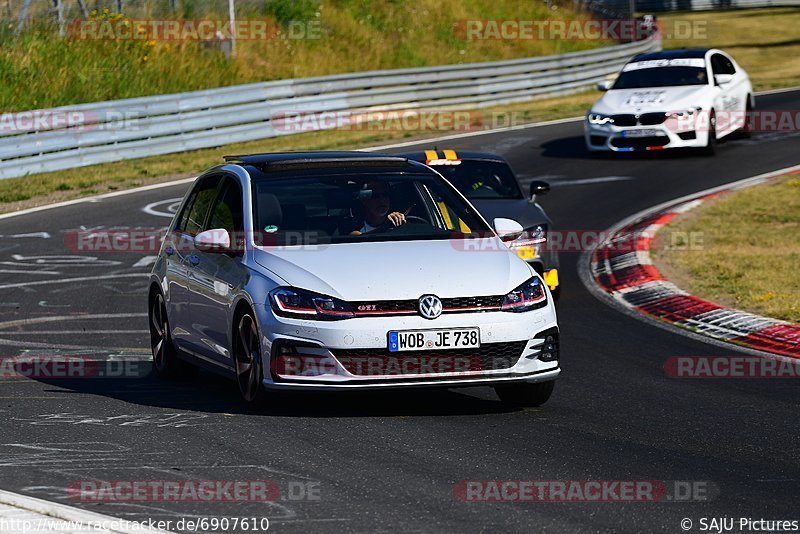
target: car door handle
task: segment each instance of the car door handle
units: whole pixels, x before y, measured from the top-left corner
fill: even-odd
[[[194,266],[198,265],[200,262],[200,257],[196,255],[192,254],[188,258],[190,264]]]

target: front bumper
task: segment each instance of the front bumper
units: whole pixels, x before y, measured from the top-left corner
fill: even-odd
[[[378,382],[350,382],[336,383],[314,382],[282,382],[264,379],[263,385],[266,389],[275,390],[307,390],[312,391],[359,390],[379,390],[417,388],[450,388],[480,386],[495,386],[504,384],[524,382],[528,383],[545,382],[555,380],[561,373],[560,367],[556,366],[555,368],[525,375],[467,378],[469,377],[440,378],[428,380],[406,381],[401,380]]]
[[[553,305],[523,313],[493,312],[445,314],[431,321],[417,316],[363,317],[338,321],[305,321],[277,317],[264,305],[257,310],[262,327],[264,386],[271,389],[376,389],[418,387],[450,387],[499,384],[511,382],[541,382],[555,379],[560,373],[558,349],[558,329]],[[476,326],[480,329],[480,348],[430,351],[387,352],[387,333],[391,330],[451,329]],[[287,358],[296,363],[287,367]],[[555,346],[555,357],[549,348]]]
[[[638,126],[620,127],[612,124],[600,125],[593,125],[585,121],[584,126],[585,142],[589,151],[623,152],[656,151],[675,148],[699,148],[707,146],[708,132],[703,130],[685,129],[677,130],[669,127],[665,124],[646,126]]]

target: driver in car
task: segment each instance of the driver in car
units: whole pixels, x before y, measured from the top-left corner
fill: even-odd
[[[360,235],[377,229],[383,227],[397,227],[406,223],[406,215],[397,211],[390,212],[390,205],[389,186],[384,182],[372,182],[365,185],[365,189],[371,190],[371,194],[360,201],[364,214],[363,224],[360,228],[350,232],[350,235]]]

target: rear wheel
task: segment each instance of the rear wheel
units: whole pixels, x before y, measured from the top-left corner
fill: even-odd
[[[554,389],[555,381],[546,381],[548,382],[530,383],[524,382],[520,383],[500,385],[494,388],[497,394],[504,403],[510,404],[515,406],[526,407],[539,406],[545,403],[551,396]]]
[[[163,295],[157,291],[150,300],[149,320],[151,339],[151,348],[153,356],[153,365],[158,375],[164,378],[176,378],[185,366],[178,358],[170,333],[170,329]]]
[[[262,382],[263,376],[260,341],[257,326],[252,312],[248,310],[240,315],[237,323],[234,344],[234,362],[237,382],[242,399],[248,404],[254,406],[258,405],[263,401],[265,394]]]

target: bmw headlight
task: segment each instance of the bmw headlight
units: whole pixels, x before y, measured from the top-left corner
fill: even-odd
[[[598,125],[613,124],[615,120],[611,117],[603,114],[592,112],[587,113],[587,120],[590,124],[594,125]]]
[[[279,287],[269,292],[269,302],[276,315],[286,317],[315,320],[337,320],[356,317],[349,303],[332,297],[305,290],[289,287]]]
[[[543,307],[547,305],[547,295],[542,281],[538,276],[534,276],[508,294],[504,296],[501,307],[501,311],[518,312],[523,312]]]

